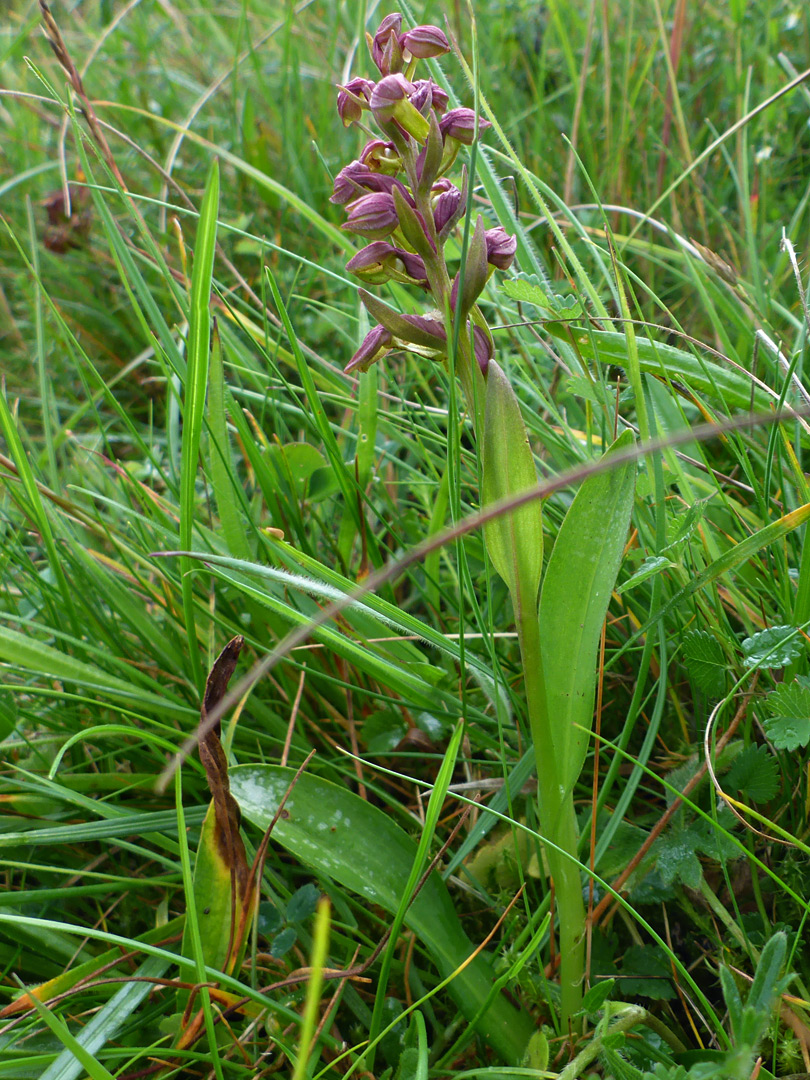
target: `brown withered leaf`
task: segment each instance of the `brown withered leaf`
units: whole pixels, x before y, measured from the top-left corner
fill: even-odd
[[[214,806],[217,825],[216,840],[221,856],[231,872],[234,897],[240,904],[245,898],[249,872],[246,853],[239,829],[241,817],[238,805],[230,792],[227,760],[220,741],[220,724],[218,723],[202,736],[199,745],[200,758],[204,768]],[[208,676],[201,711],[201,726],[204,731],[208,714],[223,700],[237,663],[244,641],[243,637],[238,636],[229,641],[215,661]]]

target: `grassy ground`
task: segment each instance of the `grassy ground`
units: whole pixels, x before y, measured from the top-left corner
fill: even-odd
[[[245,637],[233,684],[334,599],[480,507],[477,451],[455,384],[441,364],[399,352],[358,378],[341,374],[368,326],[345,262],[355,249],[330,198],[332,178],[366,141],[336,118],[334,84],[372,70],[360,33],[388,13],[355,5],[54,0],[51,10],[92,106],[83,103],[42,33],[38,4],[11,0],[0,28],[0,368],[0,735],[3,739],[0,930],[0,1077],[196,1076],[506,1075],[506,1062],[566,1076],[743,1078],[810,1074],[810,968],[807,961],[810,698],[807,422],[749,423],[749,413],[805,404],[810,85],[796,80],[810,57],[810,15],[805,4],[780,2],[479,2],[474,25],[463,6],[414,8],[412,22],[445,22],[469,60],[477,44],[481,99],[503,126],[484,135],[473,195],[489,226],[519,210],[519,269],[583,304],[573,335],[550,308],[491,282],[483,302],[501,363],[516,389],[541,479],[594,462],[618,425],[678,443],[640,460],[633,518],[599,660],[598,727],[576,793],[587,898],[587,1015],[566,1032],[558,1022],[553,901],[540,842],[522,675],[509,594],[490,566],[478,530],[412,563],[300,642],[240,697],[221,725],[225,755],[192,751],[166,786],[156,781],[198,723],[205,677],[229,639]],[[312,749],[316,751],[270,839],[243,963],[231,954],[231,866],[250,865],[282,790]],[[223,857],[203,819],[225,759],[244,814],[244,864],[235,830]],[[568,485],[544,502],[549,551],[575,489]],[[437,66],[466,105],[474,98],[453,55]],[[485,938],[490,960],[439,986]],[[444,845],[438,871],[407,909],[423,869]],[[298,976],[366,963],[356,978]],[[689,433],[705,423],[728,427],[708,442]],[[20,984],[48,988],[15,1006]],[[71,182],[72,218],[64,217],[63,181]],[[422,311],[400,288],[388,297]],[[219,160],[218,203],[208,170]],[[210,355],[205,317],[217,318]]]

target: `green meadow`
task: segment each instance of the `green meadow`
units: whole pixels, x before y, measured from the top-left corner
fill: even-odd
[[[810,245],[810,8],[796,0],[507,0],[407,7],[221,0],[5,0],[0,38],[0,1080],[318,1079],[757,1080],[810,1077],[810,469]]]

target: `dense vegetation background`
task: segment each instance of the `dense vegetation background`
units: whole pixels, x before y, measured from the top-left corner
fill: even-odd
[[[63,63],[44,35],[38,3],[7,0],[0,30],[0,423],[1,966],[0,1077],[350,1075],[502,1075],[524,1063],[535,1074],[741,1078],[810,1074],[807,948],[810,701],[807,421],[750,424],[749,415],[808,402],[806,359],[810,169],[810,11],[783,0],[514,2],[404,8],[406,23],[441,23],[470,63],[477,50],[478,93],[504,129],[483,134],[472,192],[475,212],[521,233],[518,260],[505,277],[547,276],[546,300],[519,301],[493,277],[484,302],[500,361],[516,388],[541,479],[596,461],[618,425],[638,428],[641,389],[652,435],[681,441],[639,462],[634,514],[599,662],[598,727],[576,794],[586,901],[596,913],[587,942],[587,1016],[563,1031],[557,1013],[555,946],[511,603],[475,531],[410,565],[285,654],[223,720],[224,757],[202,767],[195,749],[166,788],[155,783],[198,722],[205,676],[229,639],[245,636],[235,681],[328,603],[479,506],[479,465],[461,399],[444,365],[400,352],[360,376],[341,374],[368,326],[345,262],[355,249],[330,198],[334,176],[366,142],[335,115],[335,85],[372,70],[364,39],[389,9],[317,3],[53,0]],[[244,956],[223,978],[231,920],[208,926],[211,905],[231,903],[230,877],[213,855],[192,880],[196,852],[216,850],[205,818],[213,767],[301,764],[314,748],[297,806],[330,841],[315,850],[279,822],[266,853],[258,912]],[[475,1010],[438,981],[458,965],[441,950],[461,929],[476,946],[486,939],[497,990]],[[261,844],[268,791],[251,803],[242,784],[247,863]],[[514,1022],[514,1054],[486,1032],[504,987]],[[193,340],[208,298],[204,251],[213,257],[214,348]],[[544,502],[547,551],[576,489],[567,486]],[[452,53],[433,66],[468,107],[476,99]],[[394,921],[396,933],[356,979],[302,975],[363,964]],[[406,910],[421,867],[447,843],[424,899]],[[690,440],[690,427],[731,421],[719,439]],[[16,1002],[20,980],[48,1003]],[[450,836],[474,796],[502,817],[474,808]],[[219,160],[219,204],[205,183]],[[641,382],[624,374],[637,357]]]

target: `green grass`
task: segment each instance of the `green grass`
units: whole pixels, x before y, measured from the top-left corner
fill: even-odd
[[[781,94],[810,56],[810,14],[797,2],[477,3],[479,105],[497,121],[477,149],[475,211],[519,234],[518,263],[493,279],[481,303],[521,408],[541,479],[584,473],[623,426],[674,444],[640,459],[631,531],[606,622],[597,725],[575,793],[586,904],[599,914],[586,946],[588,1022],[561,1030],[547,857],[541,843],[521,662],[508,590],[489,564],[481,531],[444,532],[479,510],[480,469],[463,399],[442,364],[398,352],[357,379],[341,373],[369,326],[345,261],[355,249],[330,198],[332,178],[366,141],[336,117],[334,84],[373,70],[360,32],[389,12],[342,4],[53,2],[54,15],[120,173],[111,168],[40,29],[37,3],[10,0],[0,30],[0,629],[0,873],[0,1006],[52,979],[45,1001],[0,1023],[0,1078],[159,1075],[250,1077],[267,1075],[494,1076],[523,1061],[530,1031],[546,1032],[551,1076],[685,1077],[702,1051],[704,1076],[744,1078],[810,1072],[800,1034],[808,1027],[808,830],[810,556],[806,549],[808,422],[733,423],[806,400],[810,81]],[[157,781],[198,723],[203,681],[227,640],[246,638],[221,736],[246,806],[243,832],[249,862],[261,843],[264,813],[249,811],[244,777],[285,776],[315,750],[298,798],[329,837],[334,813],[359,814],[364,837],[384,810],[390,846],[353,848],[350,828],[318,854],[295,833],[295,796],[261,867],[259,913],[242,966],[193,995],[200,1036],[176,1048],[183,1008],[206,963],[204,922],[190,955],[182,955],[182,923],[210,792],[196,752],[185,758],[176,788]],[[407,560],[286,653],[278,644],[378,571]],[[445,22],[472,65],[473,27],[463,7],[415,7],[414,22]],[[547,561],[576,486],[551,484],[543,513]],[[474,95],[452,55],[433,67],[465,105]],[[72,184],[75,224],[48,222],[64,173]],[[422,869],[450,839],[426,894],[408,907]],[[372,289],[411,313],[425,309],[405,287]],[[446,985],[467,945],[486,941],[486,954]],[[329,972],[365,964],[392,924],[396,933],[354,981]],[[723,802],[702,770],[706,731]],[[546,296],[520,292],[516,271],[535,276]],[[405,558],[431,535],[445,540],[424,558]],[[541,1076],[545,1054],[538,1038],[525,1061]],[[692,437],[705,422],[728,425],[719,439]],[[318,981],[276,985],[313,963]],[[247,689],[244,676],[272,656],[273,668]],[[457,836],[450,830],[480,792]],[[246,997],[245,1014],[222,1011]]]

